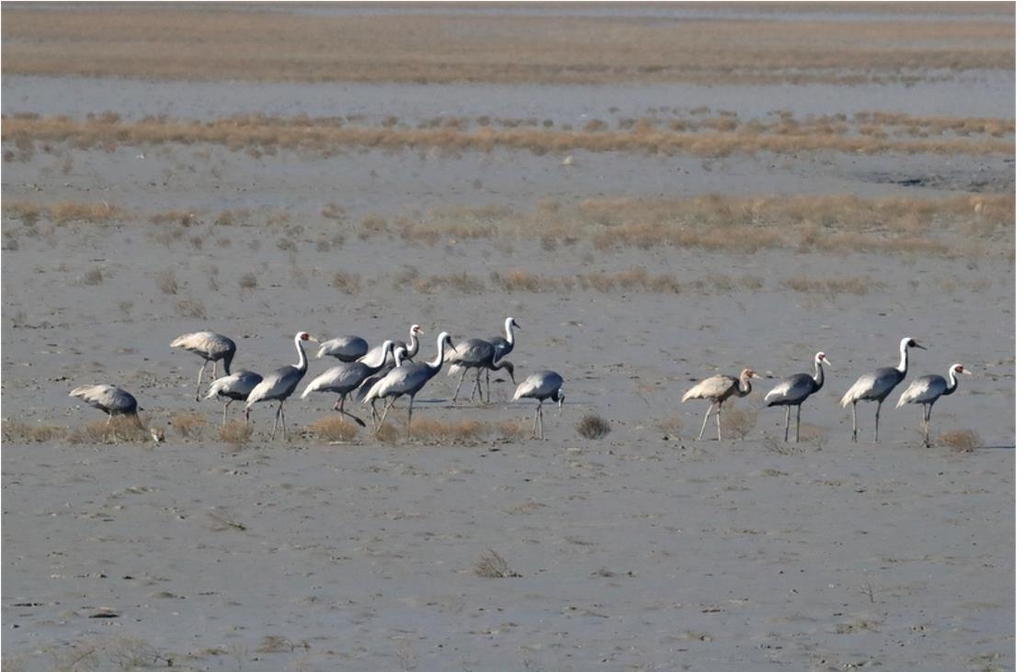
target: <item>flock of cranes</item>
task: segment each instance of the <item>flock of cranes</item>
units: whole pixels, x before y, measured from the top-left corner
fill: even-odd
[[[253,405],[262,402],[277,402],[271,439],[275,438],[279,426],[287,441],[287,426],[284,409],[285,402],[295,391],[307,372],[309,361],[303,344],[310,341],[321,343],[316,358],[333,357],[341,362],[310,381],[300,396],[304,399],[316,391],[339,394],[333,408],[365,428],[365,421],[343,407],[351,393],[370,405],[375,433],[381,429],[389,411],[401,396],[408,396],[407,427],[410,431],[415,397],[446,363],[450,364],[448,376],[461,375],[452,400],[455,401],[466,376],[472,370],[477,371],[470,401],[476,396],[484,403],[490,403],[490,371],[506,370],[515,384],[514,365],[505,358],[515,346],[514,328],[520,328],[514,318],[507,317],[504,324],[504,335],[488,339],[472,338],[455,345],[447,331],[438,334],[435,358],[428,362],[412,361],[419,351],[422,328],[415,324],[410,327],[408,344],[387,340],[371,350],[365,339],[357,336],[345,336],[321,342],[300,330],[293,339],[299,362],[276,369],[266,377],[249,370],[230,371],[237,345],[227,336],[207,331],[185,334],[172,341],[170,346],[191,352],[204,359],[198,373],[195,399],[199,402],[203,376],[208,366],[212,366],[212,381],[204,398],[223,401],[222,424],[226,424],[228,408],[235,401],[245,401],[245,419],[248,426]],[[118,415],[132,416],[138,421],[138,403],[130,393],[112,384],[78,386],[69,394],[103,411],[111,418]],[[512,400],[537,399],[538,405],[534,419],[534,435],[544,438],[541,405],[547,398],[561,405],[564,399],[561,376],[551,371],[543,371],[529,377],[516,388]],[[224,375],[217,378],[217,362],[223,363]],[[379,415],[376,404],[379,399],[385,404]],[[486,374],[486,402],[481,379]]]
[[[211,364],[213,380],[204,398],[224,401],[222,422],[226,425],[228,408],[233,401],[244,401],[246,424],[255,403],[277,401],[272,439],[280,426],[287,441],[284,405],[307,373],[308,359],[303,345],[309,341],[320,343],[316,358],[331,357],[341,361],[309,382],[300,396],[304,398],[315,392],[338,394],[333,408],[365,428],[365,421],[344,408],[350,394],[370,405],[375,433],[381,429],[388,413],[400,397],[408,396],[407,427],[410,431],[415,395],[448,363],[448,376],[460,375],[452,400],[456,401],[466,375],[476,369],[470,403],[477,395],[482,403],[490,403],[490,371],[506,370],[515,384],[514,365],[505,358],[515,347],[514,329],[521,327],[509,316],[504,323],[504,335],[488,339],[473,338],[454,344],[448,331],[437,334],[435,358],[427,362],[412,361],[420,349],[421,326],[411,325],[408,344],[387,339],[371,350],[365,338],[346,336],[320,342],[302,330],[293,337],[299,362],[278,368],[266,376],[247,370],[230,372],[237,346],[229,337],[206,331],[182,335],[169,344],[200,356],[204,361],[199,371],[195,397],[199,402],[204,371]],[[883,367],[860,377],[839,401],[843,407],[852,406],[852,441],[858,441],[857,402],[876,401],[874,439],[877,444],[881,404],[907,376],[910,348],[926,349],[913,338],[903,338],[900,343],[900,360],[896,367]],[[786,406],[784,441],[789,441],[790,413],[796,406],[796,439],[799,443],[801,405],[824,385],[824,365],[831,365],[823,351],[814,354],[813,374],[799,373],[783,379],[763,397],[766,407]],[[744,369],[739,376],[717,375],[701,381],[683,394],[681,402],[698,399],[711,400],[697,439],[702,441],[711,412],[715,412],[720,442],[722,405],[731,397],[744,397],[752,393],[752,379],[761,378],[754,370]],[[915,403],[923,405],[924,445],[930,447],[929,423],[934,402],[958,389],[958,374],[971,375],[960,363],[949,368],[949,381],[939,375],[926,375],[913,380],[899,397],[896,408]],[[537,399],[532,435],[543,439],[543,401],[549,400],[561,406],[564,400],[563,377],[551,370],[534,373],[517,386],[510,400]],[[130,393],[111,384],[78,386],[69,394],[109,414],[138,417],[138,403]],[[222,362],[225,376],[216,377],[217,363]],[[379,414],[376,404],[379,399],[384,405]],[[480,382],[485,376],[486,394]]]

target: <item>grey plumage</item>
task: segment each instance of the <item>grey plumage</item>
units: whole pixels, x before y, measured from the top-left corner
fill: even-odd
[[[413,359],[417,356],[420,346],[420,341],[419,337],[423,332],[422,328],[417,324],[411,324],[409,332],[409,342],[404,347],[406,357],[409,361]],[[382,346],[378,345],[363,356],[360,360],[365,363],[375,361],[382,350]],[[384,368],[389,369],[395,366],[393,355],[387,359]]]
[[[308,333],[300,331],[294,336],[294,343],[299,356],[299,361],[297,365],[281,367],[265,377],[252,390],[246,400],[245,415],[248,424],[251,409],[254,404],[264,401],[279,400],[279,405],[275,415],[275,421],[271,437],[271,441],[275,437],[279,420],[282,427],[285,440],[287,440],[287,429],[283,409],[285,400],[291,395],[306,372],[308,364],[307,358],[302,345],[304,341],[312,340]]]
[[[961,363],[953,363],[950,368],[948,374],[950,379],[948,385],[944,378],[938,375],[927,375],[914,379],[903,392],[897,401],[896,409],[907,404],[916,403],[923,405],[924,439],[923,445],[930,448],[929,428],[931,411],[934,404],[940,397],[952,394],[958,387],[957,374],[972,375],[970,371],[966,370]]]
[[[878,443],[878,430],[880,411],[882,404],[887,397],[906,376],[909,362],[908,352],[910,347],[926,349],[914,339],[908,337],[902,339],[900,345],[900,363],[895,367],[883,367],[862,376],[851,386],[841,400],[841,406],[846,407],[852,404],[853,422],[852,441],[857,442],[858,433],[856,411],[856,406],[859,401],[876,401],[875,425],[874,442]]]
[[[226,399],[223,409],[222,426],[226,425],[227,409],[233,401],[245,401],[253,389],[264,379],[260,374],[246,370],[241,370],[226,376],[219,378],[212,383],[206,395],[206,399],[217,398],[222,401]]]
[[[831,365],[823,352],[817,352],[814,358],[815,373],[813,377],[804,373],[794,375],[785,379],[766,394],[765,401],[767,406],[786,406],[786,421],[784,441],[788,441],[788,434],[790,422],[790,414],[793,406],[797,407],[796,441],[799,442],[800,415],[802,403],[812,394],[820,390],[823,385],[824,379],[823,363]]]
[[[543,440],[543,418],[542,405],[545,400],[556,402],[560,410],[565,398],[562,388],[564,381],[561,375],[553,371],[545,370],[530,375],[518,385],[512,397],[512,401],[527,398],[539,400],[535,413],[533,425],[533,436],[537,436],[539,431],[539,438]]]
[[[202,331],[182,335],[172,341],[169,347],[176,348],[181,348],[202,357],[204,361],[199,371],[195,395],[196,401],[200,401],[200,390],[203,373],[207,365],[212,362],[213,366],[211,381],[217,377],[217,361],[223,361],[225,375],[229,375],[231,363],[236,351],[236,346],[233,340],[223,335],[208,331]]]
[[[124,389],[113,385],[104,384],[78,386],[70,392],[69,396],[76,398],[102,411],[108,415],[108,424],[114,415],[130,415],[138,417],[138,406],[136,398]]]
[[[733,396],[742,398],[748,395],[752,390],[751,379],[761,377],[748,367],[741,371],[739,378],[727,375],[718,375],[707,378],[693,386],[682,396],[681,401],[683,403],[691,399],[710,399],[712,403],[704,417],[698,440],[702,440],[708,419],[713,409],[717,409],[716,418],[718,430],[718,440],[721,441],[721,427],[720,418],[722,406],[726,400]]]
[[[321,342],[320,346],[316,355],[317,359],[327,356],[333,357],[343,362],[354,362],[365,356],[368,351],[368,344],[366,340],[358,336],[349,335],[336,338]]]
[[[489,372],[501,369],[508,371],[514,385],[514,366],[508,362],[501,362],[502,358],[511,352],[515,344],[513,328],[520,328],[513,317],[509,316],[504,323],[505,335],[486,339],[471,338],[459,343],[450,358],[449,376],[461,374],[452,401],[456,401],[460,389],[469,369],[476,369],[476,376],[470,402],[477,393],[484,403],[484,395],[480,382],[481,374],[485,374],[487,391],[486,396],[486,403],[490,403],[489,384]]]
[[[329,369],[312,380],[301,394],[301,398],[306,398],[311,392],[333,392],[340,395],[333,408],[341,413],[350,417],[361,426],[365,426],[365,422],[361,419],[344,409],[344,403],[348,395],[355,390],[370,376],[380,371],[391,354],[393,347],[393,341],[385,340],[376,360],[370,363],[359,361],[344,363]]]
[[[437,339],[437,352],[434,360],[430,362],[408,362],[394,368],[369,389],[364,399],[364,403],[372,403],[376,399],[386,399],[391,398],[391,402],[386,406],[379,421],[375,418],[375,431],[379,431],[383,424],[387,414],[398,398],[404,395],[409,396],[409,402],[407,422],[407,432],[411,435],[411,420],[414,397],[441,368],[444,361],[445,347],[453,347],[449,332],[441,332]]]

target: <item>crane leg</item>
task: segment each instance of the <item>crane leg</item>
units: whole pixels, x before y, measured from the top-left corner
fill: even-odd
[[[414,395],[410,395],[410,399],[408,408],[407,423],[407,438],[411,438],[411,420],[413,408]]]
[[[463,368],[461,375],[454,394],[452,398],[453,404],[457,399],[457,397],[466,376],[468,372],[468,368]]]
[[[716,405],[718,406],[716,414],[716,421],[717,427],[718,441],[722,442],[721,425],[720,419],[722,408],[721,402]]]
[[[223,409],[222,426],[226,426],[227,418],[227,413],[228,407],[233,400],[229,400],[226,404],[225,402]]]
[[[784,442],[788,442],[788,435],[790,423],[790,418],[791,406],[786,406],[786,422],[784,434]]]
[[[877,405],[875,416],[875,426],[874,443],[878,444],[878,434],[880,414],[881,407],[883,402],[880,400]]]
[[[281,426],[284,440],[287,442],[288,438],[287,431],[287,426],[284,411],[284,400],[282,400],[279,407],[279,412],[281,420]]]
[[[377,426],[376,431],[378,431],[382,428],[387,414],[397,400],[398,396],[392,398],[390,402],[385,401],[385,406],[379,422]]]
[[[197,384],[195,394],[195,399],[197,402],[200,401],[200,391],[203,374],[207,365],[205,360],[200,368],[197,380]]]
[[[924,411],[924,440],[923,444],[925,448],[931,447],[929,435],[929,429],[931,409],[933,407],[930,405],[926,405]]]
[[[486,403],[489,404],[491,403],[490,400],[489,375],[489,369],[485,372],[486,374],[487,399]]]
[[[344,402],[347,394],[342,394],[339,398],[334,407],[334,409],[339,411],[341,414],[346,415],[353,419],[360,427],[365,427],[365,422],[361,419],[350,412],[344,410]]]
[[[544,440],[543,425],[543,418],[542,401],[538,405],[537,413],[539,432],[539,436],[540,440]]]
[[[800,422],[801,408],[802,406],[798,404],[797,406],[796,423],[796,438],[795,440],[798,444],[800,440]]]
[[[249,425],[250,417],[250,407],[246,405],[245,412],[245,417],[246,427],[250,426]]]
[[[703,431],[708,425],[708,420],[711,416],[711,412],[715,407],[714,401],[711,406],[708,407],[708,413],[705,413],[705,420],[700,425],[700,432],[697,436],[697,440],[703,440]]]
[[[857,402],[854,400],[852,409],[853,417],[853,426],[852,441],[856,443],[857,441],[857,421],[856,412]]]

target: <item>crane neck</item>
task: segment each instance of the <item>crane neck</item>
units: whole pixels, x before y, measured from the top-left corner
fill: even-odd
[[[751,378],[746,375],[742,374],[739,379],[738,390],[738,396],[742,397],[748,395],[752,390]]]
[[[437,344],[437,352],[434,359],[427,364],[431,369],[438,370],[441,368],[444,360],[444,347],[446,340],[450,335],[446,332],[442,332],[438,335]]]
[[[299,361],[296,367],[298,370],[304,373],[307,369],[308,364],[306,354],[302,346],[302,340],[301,338],[302,332],[301,332],[295,336],[294,340],[295,346],[299,356]]]
[[[510,317],[505,320],[505,338],[509,345],[509,350],[511,350],[514,345],[514,337],[513,326],[512,326],[514,322],[513,318]]]
[[[406,353],[405,355],[407,359],[411,359],[415,357],[418,352],[420,344],[418,335],[414,329],[410,329],[410,340],[406,348]]]
[[[957,389],[958,385],[958,379],[956,375],[956,368],[954,364],[949,370],[949,376],[950,380],[942,394],[947,395],[951,394]]]
[[[823,386],[824,378],[824,369],[821,361],[816,357],[814,361],[815,367],[815,372],[813,378],[815,385],[815,389],[819,389]]]
[[[898,365],[896,368],[899,373],[906,374],[909,361],[909,342],[905,341],[901,345],[900,360]]]
[[[383,367],[389,357],[392,353],[393,343],[390,339],[383,342],[379,356],[379,361],[365,363],[368,369],[370,369],[371,373],[375,373]]]
[[[234,355],[234,351],[229,351],[224,357],[222,361],[225,373],[225,375],[231,375],[230,366]]]

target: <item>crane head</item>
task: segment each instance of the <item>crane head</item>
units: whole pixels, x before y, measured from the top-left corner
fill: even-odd
[[[831,365],[824,352],[818,352],[815,357],[815,361],[829,365],[830,367]]]

